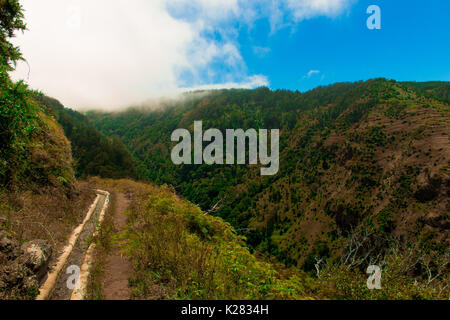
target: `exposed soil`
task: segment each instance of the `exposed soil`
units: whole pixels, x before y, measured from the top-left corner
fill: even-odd
[[[113,247],[106,260],[103,282],[102,295],[105,300],[129,300],[131,292],[129,286],[128,278],[130,277],[132,270],[132,265],[128,258],[120,252],[123,244],[122,240],[118,240],[113,243]],[[120,234],[125,228],[129,217],[123,213],[128,209],[130,202],[123,193],[116,193],[114,197],[115,205],[114,216],[113,221],[116,234]]]

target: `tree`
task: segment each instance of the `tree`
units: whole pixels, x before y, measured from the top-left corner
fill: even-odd
[[[17,61],[23,60],[20,50],[12,44],[9,40],[14,37],[16,30],[24,31],[27,27],[23,21],[24,16],[22,11],[22,7],[17,0],[0,0],[0,185],[10,181],[17,172],[18,164],[25,158],[24,149],[25,141],[29,138],[30,134],[36,127],[35,119],[37,113],[27,101],[28,93],[27,86],[21,81],[15,83],[11,81],[8,72],[13,70]]]
[[[26,30],[26,25],[23,20],[24,16],[23,9],[18,0],[0,0],[0,55],[1,53],[0,61],[1,65],[6,67],[7,71],[13,70],[18,60],[23,60],[20,49],[12,44],[9,39],[14,37],[17,30],[22,31]]]

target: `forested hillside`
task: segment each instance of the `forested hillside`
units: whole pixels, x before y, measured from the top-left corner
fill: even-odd
[[[66,136],[71,143],[74,162],[75,173],[77,177],[85,178],[89,176],[99,176],[105,178],[136,178],[135,161],[121,141],[115,137],[106,137],[101,133],[97,131],[93,124],[91,124],[88,118],[79,112],[66,108],[58,100],[45,96],[41,95],[36,99],[52,113],[63,128]]]
[[[429,98],[434,98],[443,102],[450,103],[450,83],[448,82],[432,81],[434,82],[405,82],[405,84],[420,91],[420,93],[424,95]]]
[[[432,255],[448,258],[449,238],[449,147],[450,109],[447,101],[448,83],[402,83],[380,79],[363,82],[337,84],[303,93],[262,88],[254,90],[224,90],[188,96],[176,103],[167,103],[155,111],[135,108],[119,113],[89,113],[99,130],[106,134],[119,136],[140,161],[139,175],[161,184],[172,184],[178,192],[207,211],[214,208],[211,213],[223,218],[248,238],[248,243],[257,251],[274,256],[288,265],[297,265],[308,271],[315,271],[318,261],[339,261],[350,264],[349,254],[356,265],[380,260],[392,247],[413,248],[425,256]],[[256,166],[183,165],[178,167],[172,164],[170,135],[176,128],[187,128],[192,132],[194,120],[203,120],[203,128],[236,129],[281,129],[280,154],[280,172],[275,176],[261,177]]]

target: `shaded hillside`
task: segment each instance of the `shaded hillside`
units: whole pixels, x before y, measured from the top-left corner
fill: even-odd
[[[141,170],[152,181],[172,184],[177,191],[207,211],[221,200],[215,214],[230,222],[238,231],[246,236],[252,247],[275,256],[288,264],[298,264],[307,270],[314,270],[315,258],[338,260],[350,249],[352,238],[367,233],[357,255],[374,259],[395,243],[409,243],[428,251],[445,253],[448,247],[449,212],[449,105],[406,83],[377,79],[365,82],[336,84],[304,93],[266,89],[213,91],[206,97],[181,102],[153,112],[134,109],[118,114],[90,113],[91,117],[99,129],[108,135],[118,135],[146,167]],[[280,172],[274,177],[261,177],[258,168],[243,166],[174,166],[170,159],[170,135],[176,128],[192,128],[194,120],[203,120],[203,129],[256,128],[281,128],[280,155]]]
[[[121,141],[115,137],[108,138],[96,130],[87,117],[76,111],[66,108],[58,100],[45,96],[40,96],[39,101],[49,109],[54,115],[63,128],[66,136],[70,140],[74,159],[74,168],[77,177],[98,176],[105,178],[136,178],[135,161]]]

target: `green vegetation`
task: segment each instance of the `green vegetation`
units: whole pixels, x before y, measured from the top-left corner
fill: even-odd
[[[8,74],[21,58],[20,51],[9,42],[14,32],[26,29],[18,0],[0,0],[0,226],[21,241],[39,236],[59,246],[80,219],[91,193],[87,186],[81,195],[75,192],[74,164],[77,176],[132,177],[153,181],[162,188],[126,181],[107,181],[133,197],[129,227],[122,236],[127,242],[125,253],[132,258],[135,270],[131,283],[135,298],[218,299],[291,299],[316,298],[349,299],[449,299],[449,196],[448,145],[449,127],[448,83],[399,83],[382,79],[353,83],[340,83],[303,93],[263,88],[252,90],[223,90],[187,94],[179,101],[165,101],[158,110],[132,109],[119,113],[90,112],[96,128],[83,115],[65,108],[57,101],[29,89],[23,82],[12,82]],[[194,120],[202,120],[205,128],[281,129],[280,154],[280,172],[275,176],[261,177],[257,166],[174,166],[170,157],[170,134],[177,128],[191,128]],[[366,269],[369,264],[378,264],[383,270],[383,290],[370,292],[366,287]],[[188,199],[181,199],[175,192]]]
[[[370,235],[370,243],[377,244],[364,263],[377,263],[395,243],[389,241],[378,244],[377,239],[400,235],[401,253],[428,233],[426,244],[432,252],[438,252],[441,246],[448,247],[449,236],[445,218],[434,224],[430,211],[442,217],[449,204],[447,195],[449,182],[445,140],[449,133],[449,104],[420,94],[407,84],[381,79],[374,79],[366,82],[344,83],[323,87],[304,93],[262,88],[254,90],[223,90],[188,94],[179,101],[165,102],[155,111],[133,108],[120,113],[89,112],[89,116],[100,131],[111,136],[119,136],[137,158],[140,178],[174,186],[175,190],[204,210],[229,222],[241,236],[245,236],[251,249],[274,257],[287,266],[298,267],[311,274],[315,273],[315,257],[333,265],[342,258],[344,245],[353,235],[355,231],[373,226],[377,232]],[[172,165],[170,158],[170,135],[176,128],[188,128],[191,132],[194,120],[202,120],[204,128],[217,128],[223,131],[230,128],[281,128],[279,175],[262,178],[256,166],[218,166]],[[414,272],[424,278],[428,277],[423,268],[417,267]],[[437,282],[447,283],[448,279],[442,276],[431,284],[439,286]],[[352,270],[365,277],[364,269]],[[364,256],[367,252],[361,251],[357,254]],[[420,128],[420,136],[414,133]]]
[[[129,279],[133,298],[138,299],[313,299],[448,299],[448,293],[442,285],[433,284],[433,278],[441,278],[445,271],[446,250],[434,251],[430,256],[415,245],[402,253],[397,239],[388,239],[392,245],[379,260],[382,271],[382,290],[369,290],[366,285],[368,276],[362,266],[365,260],[354,252],[367,250],[371,233],[368,228],[353,233],[351,241],[344,244],[344,253],[341,261],[334,261],[313,257],[312,262],[313,273],[308,273],[267,260],[268,256],[252,255],[246,244],[246,239],[236,234],[233,228],[221,219],[207,215],[191,203],[174,195],[173,189],[167,186],[158,187],[126,180],[104,180],[96,178],[89,180],[92,184],[127,194],[132,201],[128,212],[129,218],[127,229],[119,236],[124,243],[124,253],[130,257],[134,266],[133,276]],[[110,235],[111,226],[105,225],[98,240],[106,250],[111,246],[103,243]],[[411,273],[418,267],[431,272],[425,279]],[[327,243],[320,243],[315,253],[326,255],[328,250]],[[100,291],[98,277],[94,294]]]
[[[432,82],[406,82],[405,84],[410,87],[415,89],[418,93],[428,98],[434,98],[447,103],[450,103],[450,84],[447,82],[434,81]]]
[[[97,131],[87,118],[79,113],[65,108],[57,101],[31,90],[21,81],[15,83],[11,81],[8,72],[13,70],[18,60],[23,60],[19,48],[12,45],[10,41],[17,31],[24,31],[26,27],[23,21],[21,6],[17,0],[1,0],[0,5],[0,147],[0,184],[9,188],[19,185],[25,186],[33,182],[37,183],[36,187],[43,185],[70,185],[73,181],[72,163],[70,147],[59,127],[54,125],[55,118],[59,121],[71,143],[75,162],[74,164],[76,176],[83,177],[98,175],[102,177],[121,178],[126,177],[135,178],[136,174],[134,160],[119,139],[113,138],[107,138]]]
[[[281,279],[278,271],[271,265],[257,260],[245,246],[244,239],[236,235],[231,226],[220,219],[204,215],[199,208],[192,204],[175,196],[170,188],[145,186],[144,190],[135,201],[130,214],[129,229],[122,235],[128,242],[126,252],[133,258],[136,275],[130,280],[135,298],[147,298],[156,292],[155,286],[163,287],[165,293],[164,298],[187,299],[268,299],[283,298],[298,299],[303,297],[299,286],[290,280]]]
[[[18,0],[0,0],[0,213],[0,230],[17,244],[17,251],[22,243],[36,239],[47,240],[55,252],[62,248],[75,225],[79,224],[88,204],[92,202],[92,191],[84,185],[76,182],[73,174],[71,147],[62,129],[49,111],[41,102],[42,94],[31,90],[22,82],[12,82],[8,72],[13,70],[17,61],[22,59],[19,49],[9,42],[16,32],[25,30],[21,8]],[[0,254],[0,296],[6,299],[34,299],[38,293],[36,275],[23,262],[16,259],[19,251],[7,252],[11,249],[7,243]]]
[[[136,178],[136,174],[135,161],[121,141],[114,136],[110,138],[105,136],[96,130],[87,117],[76,111],[66,108],[57,100],[42,95],[38,98],[40,103],[46,107],[56,118],[58,122],[62,127],[66,136],[71,143],[74,162],[75,176],[81,178],[85,178],[91,176],[99,176],[105,178]]]
[[[12,82],[7,72],[12,70],[16,62],[22,59],[19,49],[11,44],[9,40],[17,30],[23,31],[25,26],[22,20],[23,16],[20,4],[16,1],[1,0],[0,5],[0,49],[1,53],[0,76],[0,185],[8,190],[26,188],[37,189],[43,186],[66,187],[70,191],[73,181],[70,147],[66,138],[52,118],[44,114],[45,109],[35,100],[40,94],[32,91],[21,81],[16,83]]]
[[[0,64],[5,67],[7,71],[13,70],[16,62],[23,59],[19,48],[13,45],[9,40],[14,36],[16,31],[25,31],[26,26],[23,20],[24,16],[22,11],[22,7],[18,0],[0,0]]]

